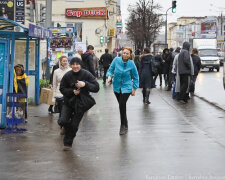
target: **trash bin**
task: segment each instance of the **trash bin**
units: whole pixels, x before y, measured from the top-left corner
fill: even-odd
[[[20,124],[22,124],[26,121],[25,120],[26,102],[26,100],[25,102],[26,97],[24,94],[10,93],[7,94],[6,103],[6,127],[2,132],[3,134],[16,133],[22,133],[27,130],[23,128],[18,128],[19,123]]]

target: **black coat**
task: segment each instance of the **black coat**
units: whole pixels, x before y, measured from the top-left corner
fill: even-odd
[[[162,56],[162,58],[165,62],[162,63],[162,73],[164,74],[168,74],[169,73],[169,69],[170,63],[168,57],[169,59],[169,54],[163,53]]]
[[[109,67],[112,62],[113,59],[111,54],[107,53],[103,54],[100,58],[100,62],[103,66],[105,68]]]
[[[93,55],[88,53],[84,53],[83,55],[82,53],[82,64],[83,62],[82,66],[84,70],[85,69],[91,73],[95,78],[96,76],[96,74],[94,68],[94,64]]]
[[[139,75],[140,67],[140,55],[135,55],[134,62],[136,66],[138,73]]]
[[[156,63],[158,64],[157,68],[157,72],[158,74],[162,74],[163,73],[162,70],[163,69],[162,56],[160,55],[156,55],[155,58]]]
[[[174,57],[175,57],[173,53],[172,51],[171,54],[170,52],[166,60],[168,65],[168,72],[169,74],[172,70]]]
[[[193,63],[194,69],[194,75],[198,75],[199,72],[201,68],[201,60],[199,56],[195,55],[191,55]]]
[[[86,85],[84,86],[86,87],[81,88],[80,93],[84,95],[89,96],[89,92],[98,92],[99,90],[99,85],[94,76],[89,72],[86,70],[82,69],[77,73],[73,72],[73,70],[70,71],[65,74],[62,79],[60,85],[60,92],[63,94],[64,98],[64,103],[69,106],[73,106],[74,102],[73,101],[75,95],[73,91],[76,89],[75,83],[79,80],[80,81],[84,81]]]
[[[50,78],[50,83],[48,84],[52,84],[53,83],[53,79],[54,71],[59,68],[59,63],[57,63],[57,64],[53,66],[53,68]]]
[[[151,62],[153,57],[150,55],[146,55],[142,57],[140,64],[140,82],[139,87],[142,88],[154,88],[154,84],[152,72],[152,64]]]

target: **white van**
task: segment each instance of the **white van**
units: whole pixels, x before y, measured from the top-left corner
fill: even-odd
[[[197,48],[199,51],[200,56],[201,60],[201,68],[209,68],[210,71],[213,71],[213,69],[216,69],[218,73],[219,72],[220,66],[220,60],[219,58],[217,48],[216,50],[217,44],[217,40],[215,39],[206,39],[197,38],[193,39],[193,48]]]

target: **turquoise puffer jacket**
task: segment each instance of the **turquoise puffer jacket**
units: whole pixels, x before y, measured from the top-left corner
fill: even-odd
[[[109,75],[112,79],[113,77],[113,90],[118,93],[131,93],[132,91],[132,89],[138,89],[139,85],[139,78],[136,66],[132,60],[128,60],[127,62],[123,62],[122,57],[116,57],[109,68],[106,76],[108,77]]]

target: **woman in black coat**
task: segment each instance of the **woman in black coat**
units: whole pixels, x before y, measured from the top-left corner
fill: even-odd
[[[149,48],[145,48],[144,50],[144,54],[141,59],[140,66],[140,83],[139,87],[144,89],[143,90],[142,92],[143,94],[143,102],[146,104],[150,104],[149,100],[150,90],[150,89],[155,87],[152,72],[152,58],[153,58],[151,54],[150,55],[150,50]]]
[[[61,116],[58,123],[65,128],[64,145],[64,150],[70,150],[72,146],[73,140],[75,137],[78,130],[79,124],[85,112],[92,107],[95,103],[94,99],[90,96],[90,92],[99,92],[99,85],[94,76],[89,72],[81,68],[82,61],[78,58],[73,58],[70,63],[72,70],[66,73],[62,78],[60,86],[60,90],[63,95],[64,99],[64,104],[62,109]]]
[[[169,55],[169,50],[170,49],[166,48],[163,50],[162,59],[162,63],[163,65],[162,70],[163,72],[162,73],[164,74],[165,86],[169,85],[168,84],[168,80],[169,68],[169,64],[170,64],[168,59]]]
[[[199,72],[201,68],[201,58],[200,60],[198,49],[194,48],[192,51],[191,57],[192,57],[193,64],[194,68],[194,77],[193,75],[192,80],[189,90],[192,96],[194,94],[195,88],[195,83]]]
[[[157,70],[155,75],[154,78],[154,85],[158,76],[159,76],[160,80],[160,86],[162,86],[162,56],[159,54],[154,57],[155,61],[156,65],[157,63],[156,68]]]

